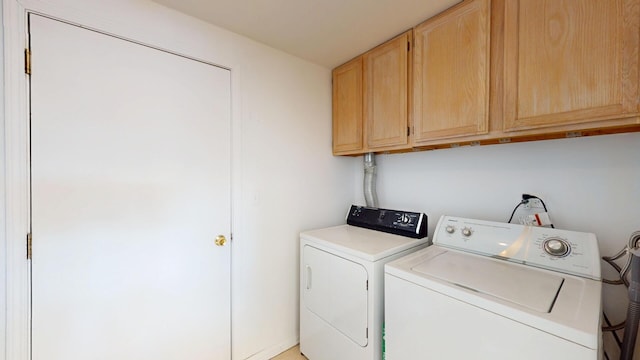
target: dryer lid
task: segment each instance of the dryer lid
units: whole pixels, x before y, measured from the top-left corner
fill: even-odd
[[[561,288],[564,280],[561,276],[551,274],[527,267],[517,265],[500,260],[448,251],[444,251],[437,256],[412,268],[413,271],[427,275],[470,290],[498,298],[530,309],[535,311],[549,313],[552,308],[557,295]]]

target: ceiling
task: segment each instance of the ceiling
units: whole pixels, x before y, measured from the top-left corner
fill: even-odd
[[[283,51],[326,67],[333,68],[416,25],[462,0],[153,0],[156,2]]]

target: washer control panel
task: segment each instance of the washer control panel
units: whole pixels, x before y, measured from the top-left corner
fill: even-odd
[[[448,216],[442,216],[436,228],[433,238],[433,244],[469,252],[570,274],[599,280],[601,279],[599,250],[595,234],[542,227],[528,226]]]

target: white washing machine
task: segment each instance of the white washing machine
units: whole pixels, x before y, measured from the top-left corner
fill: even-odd
[[[382,348],[383,294],[384,264],[427,246],[427,237],[419,239],[396,235],[349,225],[341,225],[334,227],[302,232],[300,254],[301,258],[300,295],[300,350],[309,360],[381,360]]]
[[[438,222],[433,238],[434,245],[387,264],[385,268],[385,288],[386,360],[453,359],[483,359],[577,360],[598,359],[602,358],[601,313],[601,281],[599,249],[594,234],[444,216]]]

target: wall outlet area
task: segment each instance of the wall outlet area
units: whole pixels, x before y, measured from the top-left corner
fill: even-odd
[[[542,213],[537,213],[519,217],[520,224],[524,225],[533,226],[550,226],[552,223],[549,216],[547,212],[540,212]]]
[[[544,209],[544,207],[540,199],[534,198],[530,198],[532,199],[528,199],[527,201],[523,206],[524,209]]]
[[[541,199],[527,194],[522,194],[522,205],[520,206],[518,220],[521,225],[534,226],[552,226],[552,222]]]

